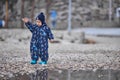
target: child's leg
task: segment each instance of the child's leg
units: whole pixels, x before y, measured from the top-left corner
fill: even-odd
[[[34,54],[31,54],[31,60],[32,58],[31,63],[32,64],[36,64],[38,59],[38,55]]]
[[[31,64],[36,64],[39,57],[38,50],[36,46],[35,45],[31,45],[30,49],[31,51]]]
[[[48,56],[48,51],[47,50],[40,53],[42,54],[39,55],[41,59],[41,61],[47,63],[49,55]]]
[[[39,56],[40,55],[36,54],[32,53],[31,55],[31,59],[37,61]]]

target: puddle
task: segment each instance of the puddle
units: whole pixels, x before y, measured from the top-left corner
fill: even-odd
[[[120,71],[108,70],[98,70],[94,72],[95,71],[89,71],[81,70],[77,71],[65,70],[55,70],[57,71],[53,70],[55,71],[52,70],[50,71],[49,72],[49,79],[47,80],[120,80]]]
[[[14,77],[7,79],[7,80],[120,80],[120,70],[100,70],[92,71],[88,70],[88,71],[83,70],[75,71],[68,70],[56,69],[53,70],[45,69],[41,71],[37,70],[35,73],[20,75],[21,74],[16,74],[15,77]],[[0,79],[1,80],[6,80],[6,79]]]

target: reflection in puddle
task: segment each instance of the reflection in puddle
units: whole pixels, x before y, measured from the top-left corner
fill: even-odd
[[[93,71],[87,70],[89,71],[81,70],[77,71],[65,70],[55,70],[57,71],[53,70],[55,71],[52,70],[50,71],[49,72],[49,80],[120,80],[120,71],[110,70],[98,70],[94,72],[95,71]]]
[[[33,80],[48,80],[48,71],[49,70],[45,69],[41,71],[37,70],[34,74],[30,74],[30,79]]]
[[[13,78],[7,79],[8,80],[120,80],[120,70],[103,70],[89,71],[91,70],[85,71],[86,70],[73,71],[68,69],[68,70],[57,69],[51,70],[46,69],[42,70],[38,70],[34,73],[28,74],[30,75],[24,74],[25,75],[16,74],[18,75]]]
[[[45,70],[38,70],[34,73],[26,74],[20,75],[22,74],[14,74],[14,77],[10,78],[6,77],[4,78],[0,78],[0,80],[48,80],[48,69],[43,69]]]

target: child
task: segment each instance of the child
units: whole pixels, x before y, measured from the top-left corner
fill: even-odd
[[[54,38],[52,33],[51,32],[50,28],[49,28],[45,22],[45,17],[43,13],[40,13],[36,18],[36,24],[33,25],[29,20],[28,18],[24,18],[22,19],[25,24],[30,31],[31,31],[32,35],[30,46],[31,60],[31,64],[36,64],[40,56],[41,60],[42,61],[38,63],[41,64],[47,64],[48,58],[49,57],[48,52],[48,40],[49,38],[50,42],[52,42]]]

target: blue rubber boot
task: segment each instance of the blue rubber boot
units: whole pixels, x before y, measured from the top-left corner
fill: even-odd
[[[31,63],[32,64],[36,64],[38,62],[36,60],[32,60]]]
[[[48,63],[44,61],[40,61],[42,62],[40,62],[38,63],[44,65]]]

